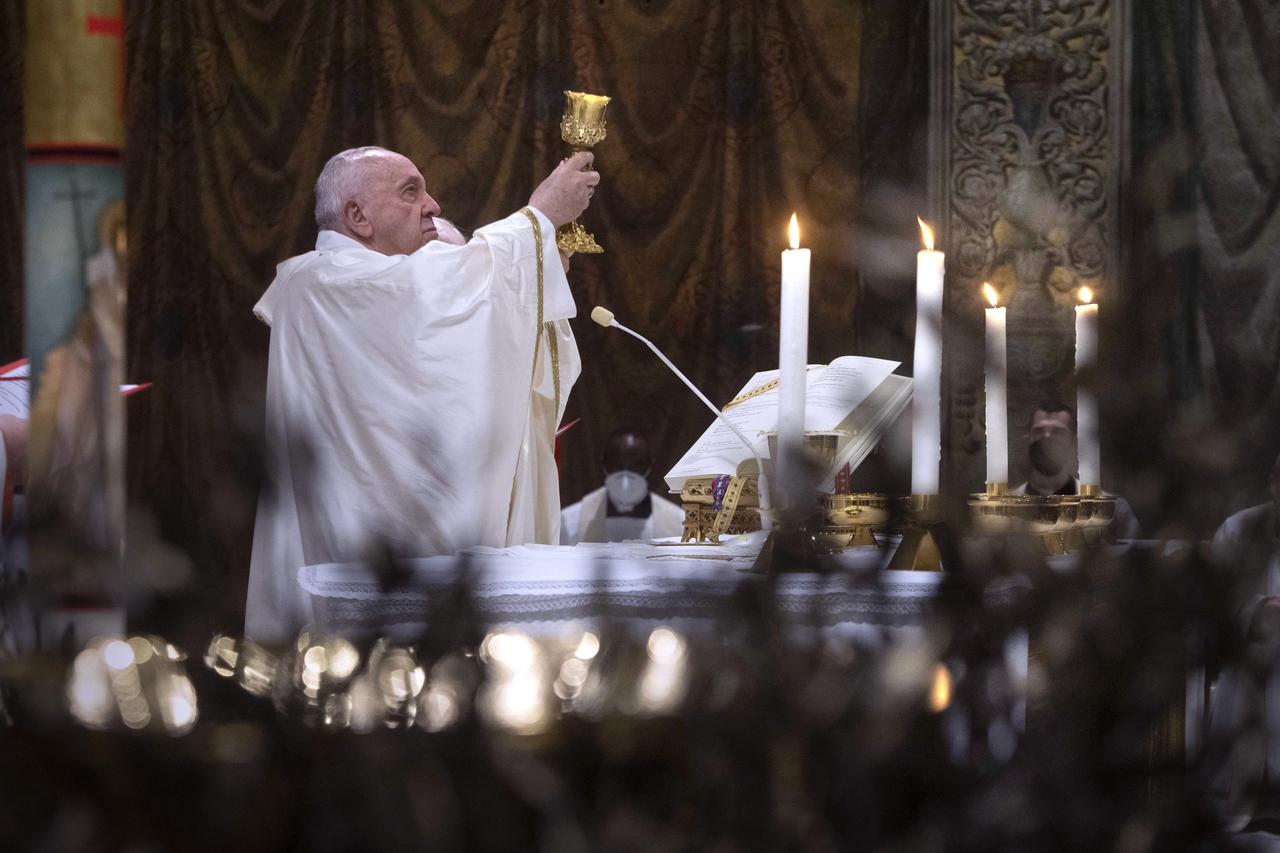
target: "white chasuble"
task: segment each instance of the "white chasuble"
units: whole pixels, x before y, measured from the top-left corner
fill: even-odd
[[[474,545],[498,546],[558,542],[560,502],[553,442],[569,391],[580,372],[580,359],[568,321],[577,311],[555,245],[554,227],[542,214],[527,208],[478,231],[464,247],[434,241],[410,255],[385,256],[333,231],[320,231],[315,251],[284,261],[254,313],[271,327],[266,399],[266,425],[269,465],[256,519],[246,610],[246,634],[263,642],[290,640],[311,618],[310,602],[296,580],[303,565],[366,559],[380,546],[401,557],[446,554]],[[535,232],[541,237],[541,264]]]

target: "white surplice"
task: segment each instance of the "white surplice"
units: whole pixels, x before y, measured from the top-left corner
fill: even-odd
[[[561,513],[560,545],[573,545],[582,542],[592,543],[674,537],[682,535],[684,524],[684,511],[682,507],[654,492],[650,492],[651,512],[647,519],[622,516],[608,517],[607,488],[601,487],[583,497],[581,501],[564,508]],[[623,522],[615,528],[611,522]]]
[[[262,642],[286,641],[311,620],[310,602],[296,580],[302,566],[363,559],[379,544],[407,557],[446,554],[473,545],[501,546],[558,542],[560,501],[552,438],[581,365],[568,320],[577,312],[556,248],[554,226],[534,210],[541,229],[544,284],[540,307],[533,222],[522,210],[477,232],[464,247],[434,241],[410,255],[385,256],[333,231],[320,231],[315,251],[284,261],[254,313],[271,327],[266,404],[269,471],[256,518],[246,613],[246,634]]]

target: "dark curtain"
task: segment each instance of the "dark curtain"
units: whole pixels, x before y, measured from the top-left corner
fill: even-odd
[[[1280,5],[1269,0],[1209,0],[1195,5],[1197,86],[1195,94],[1199,268],[1204,287],[1202,301],[1208,340],[1211,344],[1223,416],[1241,427],[1241,436],[1250,448],[1244,458],[1268,465],[1280,447],[1280,73],[1275,54],[1280,42]]]
[[[0,363],[6,363],[23,355],[23,242],[25,154],[23,108],[23,54],[25,43],[25,0],[0,0],[0,116],[4,117],[0,124],[0,319]]]
[[[241,596],[252,528],[267,332],[250,314],[278,262],[313,246],[312,184],[326,157],[346,147],[375,143],[403,152],[418,163],[447,216],[466,226],[482,225],[521,207],[540,178],[567,152],[557,135],[563,88],[610,94],[609,137],[595,151],[605,181],[584,221],[607,249],[603,256],[576,258],[570,275],[580,310],[575,327],[586,368],[570,399],[568,419],[584,418],[563,443],[562,494],[566,504],[599,484],[601,440],[617,425],[631,425],[650,434],[657,452],[653,484],[710,422],[710,415],[638,343],[588,323],[590,307],[602,303],[655,340],[713,399],[727,400],[755,370],[776,366],[777,282],[787,219],[796,210],[814,258],[811,357],[815,362],[854,352],[900,358],[909,351],[897,324],[858,314],[863,292],[872,289],[879,304],[909,311],[914,212],[922,208],[927,36],[923,3],[577,0],[573,2],[258,2],[180,3],[132,1],[125,6],[129,81],[126,173],[130,223],[129,376],[157,387],[130,410],[130,491],[159,515],[163,530]],[[857,258],[874,253],[881,232],[900,234],[904,259],[860,270]],[[859,188],[865,172],[876,189],[870,202]],[[880,39],[867,45],[864,17]],[[869,328],[872,348],[858,346]],[[875,66],[859,60],[870,49]]]
[[[1146,0],[1132,4],[1131,148],[1133,162],[1126,246],[1129,258],[1123,310],[1115,316],[1110,336],[1116,347],[1113,427],[1105,437],[1115,451],[1107,454],[1130,468],[1129,484],[1140,512],[1179,526],[1172,535],[1210,534],[1227,513],[1266,498],[1266,473],[1280,448],[1280,201],[1280,75],[1270,54],[1280,42],[1280,7],[1265,0]]]

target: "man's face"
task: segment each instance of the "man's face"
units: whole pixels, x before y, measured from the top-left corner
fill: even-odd
[[[378,157],[370,166],[361,205],[371,229],[369,247],[386,255],[410,254],[438,236],[432,217],[441,213],[438,203],[427,193],[424,178],[411,161],[401,155],[390,152]]]
[[[1071,428],[1070,412],[1064,411],[1048,412],[1037,409],[1033,414],[1030,432],[1030,461],[1037,471],[1046,476],[1054,476],[1062,473],[1071,462],[1073,446],[1073,434]]]

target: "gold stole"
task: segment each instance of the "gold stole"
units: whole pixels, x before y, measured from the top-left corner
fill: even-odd
[[[537,320],[534,352],[530,382],[529,413],[531,418],[535,389],[536,375],[540,354],[541,340],[544,333],[547,337],[552,366],[554,393],[554,411],[557,420],[560,412],[561,388],[559,364],[558,340],[554,323],[544,321],[544,272],[543,239],[540,224],[535,213],[526,206],[521,211],[529,220],[532,226],[535,245],[537,296]],[[512,484],[508,513],[508,532],[512,508],[514,504],[518,473],[519,460]]]

